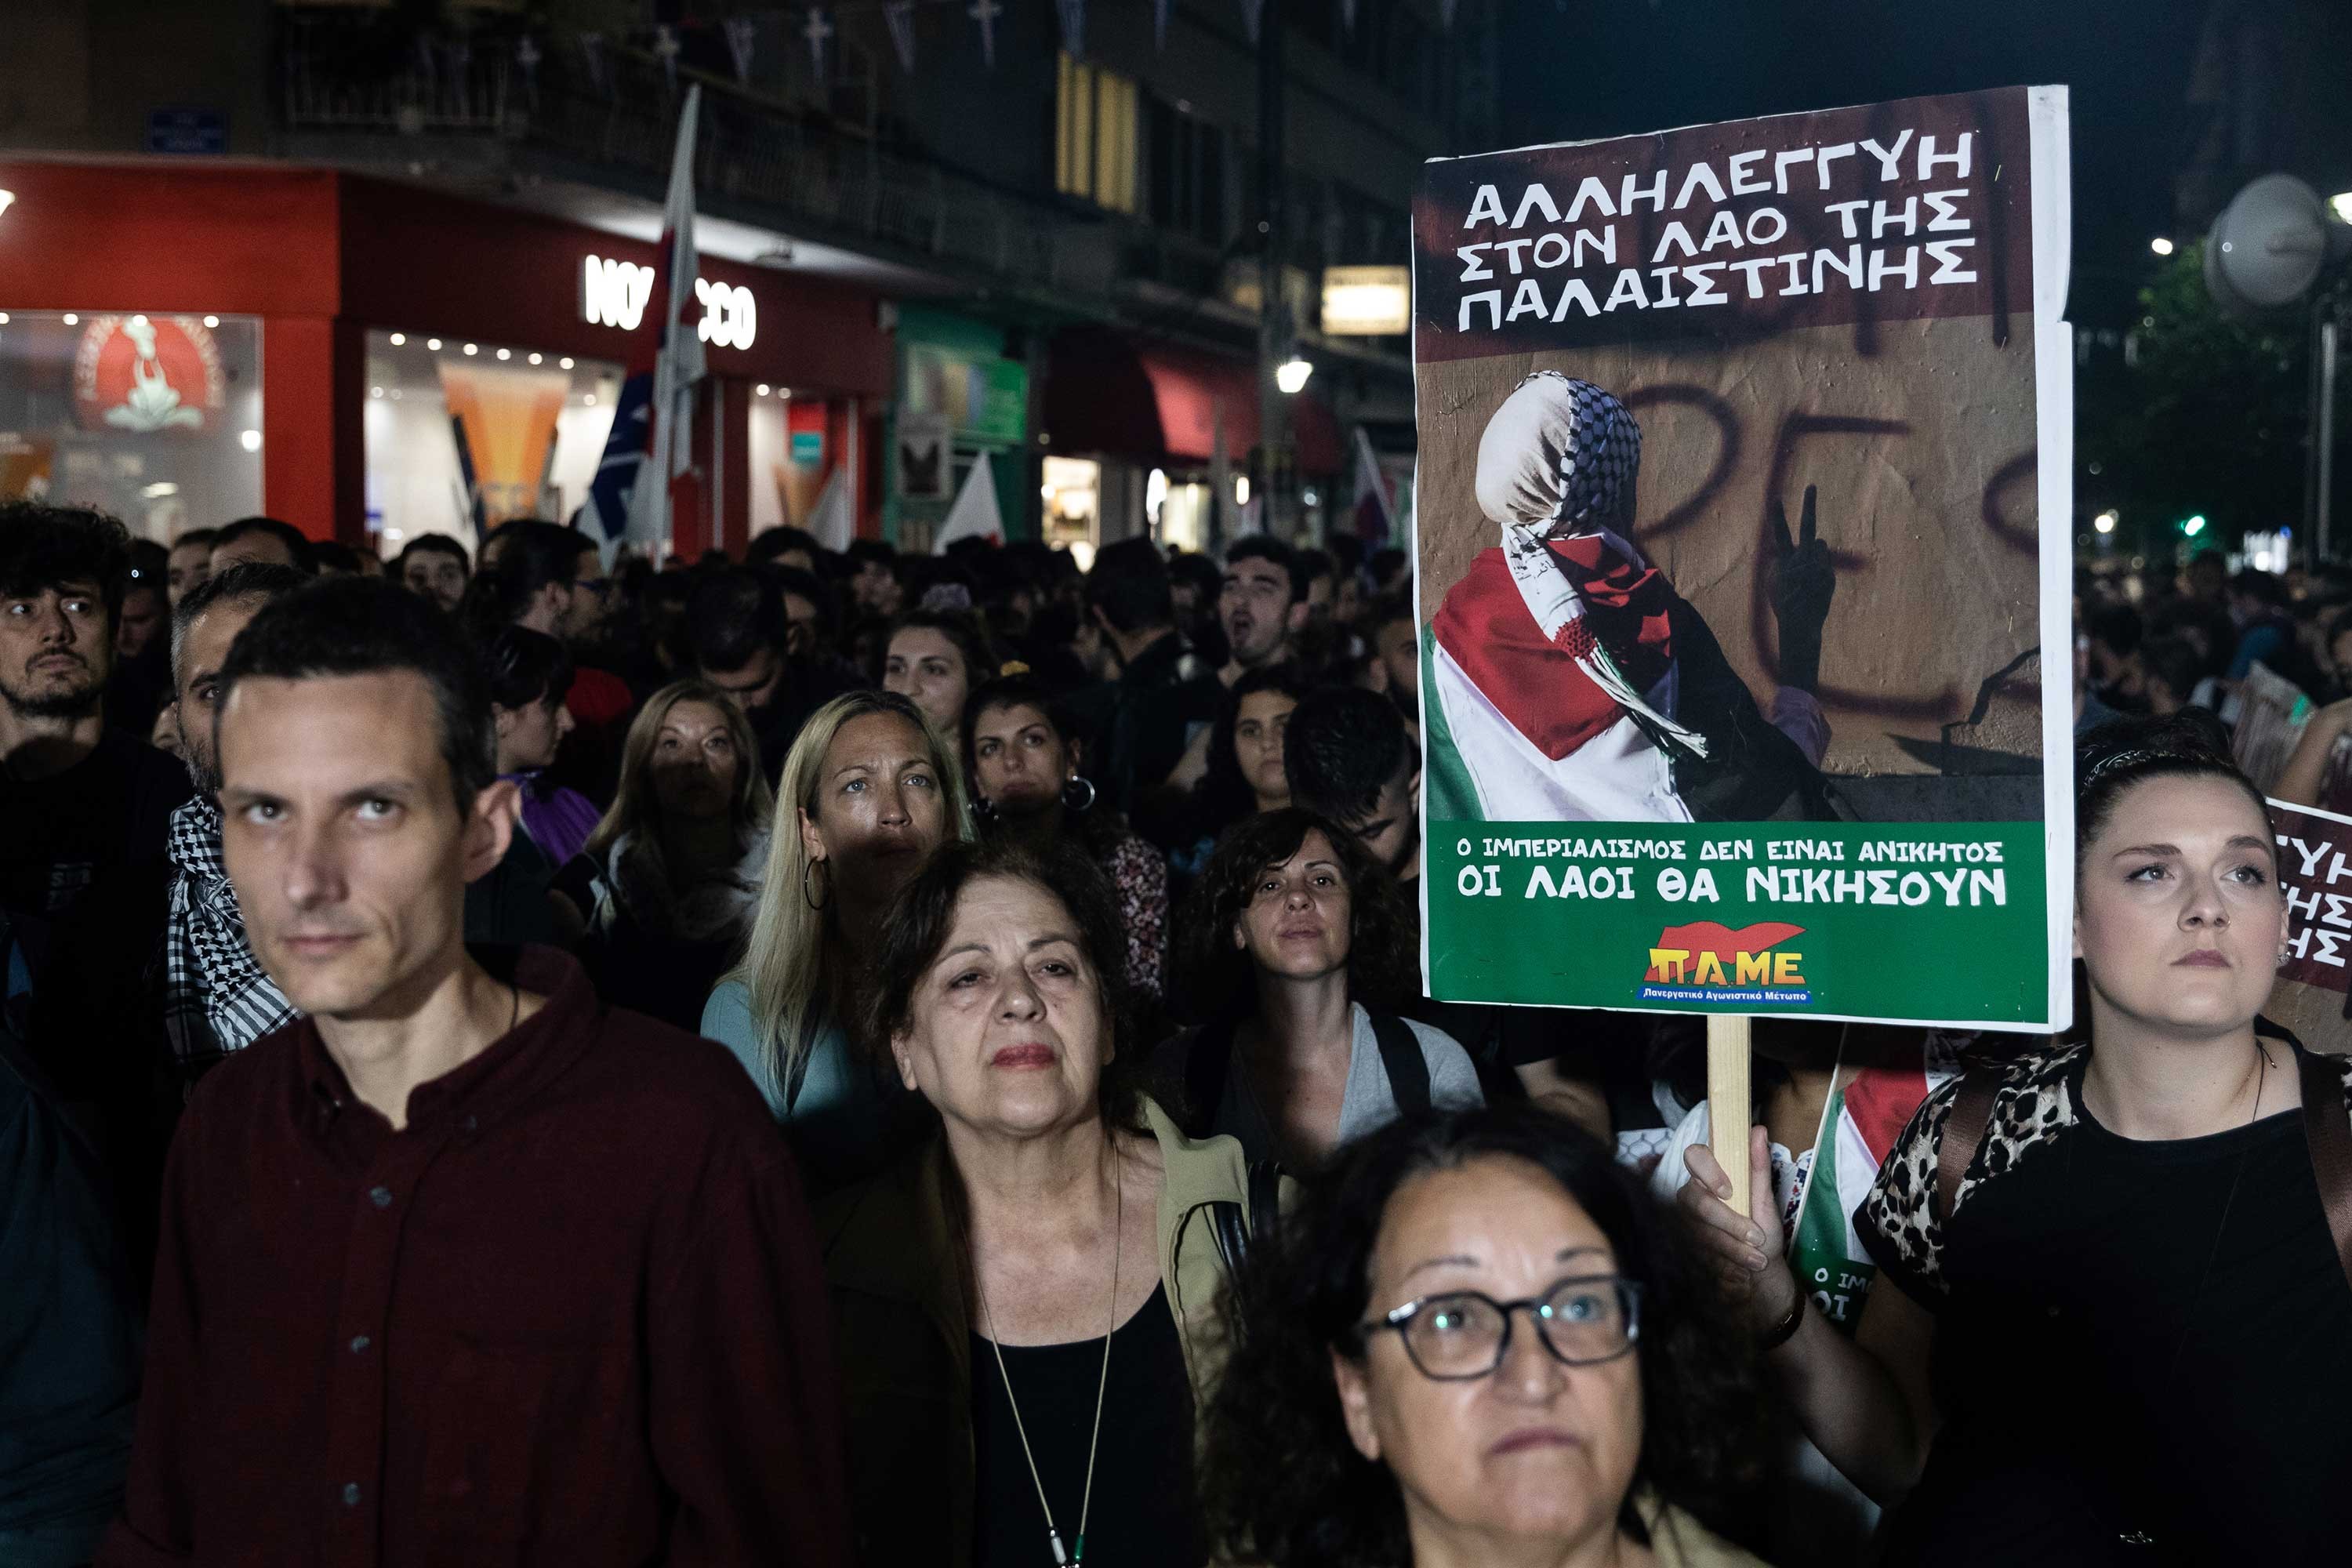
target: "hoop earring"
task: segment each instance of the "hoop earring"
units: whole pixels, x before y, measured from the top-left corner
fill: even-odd
[[[1066,811],[1075,814],[1082,814],[1090,809],[1097,798],[1097,791],[1093,783],[1082,776],[1075,775],[1066,782],[1060,793],[1061,802]]]
[[[813,877],[817,868],[824,863],[821,860],[809,860],[804,866],[803,883],[803,895],[807,907],[814,911],[822,911],[829,901],[829,898],[821,900],[813,889]],[[828,871],[826,891],[830,893],[830,875]]]

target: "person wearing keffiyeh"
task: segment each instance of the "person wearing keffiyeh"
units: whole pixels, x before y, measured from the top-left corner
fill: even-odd
[[[173,870],[163,941],[163,1022],[173,1058],[189,1087],[214,1064],[300,1016],[263,971],[247,943],[243,918],[223,865],[221,816],[214,797],[219,786],[213,720],[216,678],[237,636],[267,603],[309,581],[294,569],[261,563],[235,566],[185,596],[174,612],[172,640],[176,706],[185,763],[197,793],[172,816],[166,848]]]
[[[1444,599],[1424,639],[1433,819],[1597,821],[1754,820],[1831,815],[1818,767],[1829,733],[1811,689],[1833,578],[1826,546],[1814,538],[1812,496],[1808,491],[1802,543],[1789,540],[1784,522],[1770,595],[1780,622],[1785,679],[1768,722],[1697,612],[1630,540],[1642,430],[1621,399],[1592,384],[1550,371],[1524,379],[1489,420],[1480,442],[1474,488],[1482,513],[1502,531],[1498,547],[1483,550]]]
[[[221,1057],[239,1049],[300,1016],[262,969],[247,942],[243,921],[221,857],[221,816],[210,795],[200,795],[181,806],[173,816],[167,851],[175,869],[165,933],[165,1021],[173,1056],[191,1082]]]

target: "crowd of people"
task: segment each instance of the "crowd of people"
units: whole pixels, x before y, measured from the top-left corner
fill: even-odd
[[[2288,919],[2263,805],[2221,725],[2271,669],[2318,701],[2280,786],[2327,804],[2352,728],[2352,626],[2318,584],[2216,576],[2211,559],[2128,597],[2086,581],[2079,614],[2078,1029],[2058,1041],[1759,1020],[1748,1213],[1712,1152],[1699,1020],[1434,1002],[1420,982],[1422,629],[1402,552],[1242,538],[1217,561],[1125,540],[1078,564],[1034,542],[915,557],[772,529],[738,561],[612,562],[588,535],[519,519],[468,549],[428,534],[386,563],[259,517],[151,545],[96,512],[20,501],[0,519],[0,1563],[757,1563],[1635,1565],[2325,1563],[2352,1526],[2352,1073],[2259,1018]]]

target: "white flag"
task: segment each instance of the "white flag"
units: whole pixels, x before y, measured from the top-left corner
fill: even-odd
[[[950,544],[963,538],[982,538],[1002,544],[1003,532],[990,458],[984,452],[978,457],[933,540],[933,554],[945,554]]]
[[[903,72],[911,74],[915,68],[914,0],[889,0],[883,8],[897,58]]]
[[[630,496],[626,540],[657,561],[670,533],[670,481],[688,468],[691,454],[694,386],[706,374],[706,351],[695,327],[698,317],[694,285],[699,270],[695,241],[693,170],[698,122],[699,84],[690,87],[680,116],[666,208],[656,293],[663,298],[654,372],[650,461],[639,472]]]
[[[845,551],[855,537],[855,521],[847,479],[847,463],[836,463],[806,521],[805,528],[824,549],[837,552]]]

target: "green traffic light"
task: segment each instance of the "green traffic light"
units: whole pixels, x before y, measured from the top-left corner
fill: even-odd
[[[2200,513],[2189,517],[2182,521],[2179,526],[2185,536],[2193,537],[2202,531],[2207,525],[2207,519]]]

